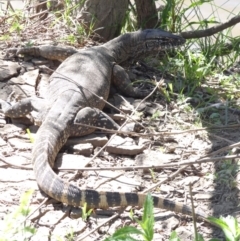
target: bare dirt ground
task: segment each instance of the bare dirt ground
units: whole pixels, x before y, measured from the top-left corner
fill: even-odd
[[[85,138],[71,138],[58,155],[55,168],[56,172],[63,178],[73,182],[82,188],[88,188],[99,190],[130,192],[140,192],[151,189],[152,194],[190,205],[189,183],[193,183],[192,190],[195,207],[210,215],[217,217],[221,215],[233,215],[239,220],[239,177],[238,167],[239,117],[237,113],[234,114],[222,100],[221,95],[210,94],[209,88],[224,92],[217,79],[207,81],[200,87],[196,89],[194,95],[181,98],[176,94],[169,103],[161,91],[156,91],[150,98],[143,101],[134,114],[134,119],[140,122],[146,129],[139,132],[149,134],[137,137],[125,136],[115,138],[115,143],[104,149],[95,159],[91,158],[109,140],[111,135],[97,131],[93,134]],[[20,198],[23,193],[32,189],[31,210],[37,210],[28,218],[37,229],[37,234],[29,240],[60,240],[72,240],[66,236],[71,233],[75,240],[102,240],[117,229],[126,225],[138,226],[127,217],[131,208],[125,210],[111,209],[94,214],[86,221],[69,217],[69,209],[63,204],[50,201],[41,205],[46,196],[39,191],[31,166],[31,151],[33,144],[29,137],[34,139],[38,128],[34,123],[35,112],[29,118],[17,119],[9,119],[0,113],[0,227],[4,226],[4,218],[18,207]],[[48,68],[56,69],[58,63],[40,58],[26,57],[14,57],[7,60],[0,60],[0,98],[9,101],[17,101],[28,96],[44,96],[48,83],[48,79],[51,73]],[[193,240],[193,226],[191,218],[165,210],[155,209],[155,233],[154,240],[167,240],[172,230],[176,230],[182,240]],[[37,22],[39,31],[37,35],[32,29],[14,37],[11,41],[0,42],[0,48],[2,59],[9,47],[19,47],[19,43],[27,42],[27,36],[31,36],[34,44],[52,44],[59,33],[52,31],[46,32]],[[178,85],[171,74],[163,73],[153,67],[156,59],[152,63],[131,65],[126,67],[132,79],[163,81],[162,86],[169,82]],[[109,101],[127,114],[131,114],[141,101],[115,94],[110,97]],[[197,224],[198,231],[206,238],[217,237],[224,240],[222,231],[198,219]],[[169,167],[141,171],[135,169],[127,170],[123,168],[138,166],[159,165],[170,163]],[[125,116],[108,107],[104,110],[120,123]],[[99,169],[88,171],[77,171],[87,166]],[[133,207],[136,216],[141,216],[142,210],[138,208]],[[198,103],[206,101],[206,108],[198,109]],[[111,221],[107,220],[116,213],[120,215]],[[178,82],[184,81],[183,77],[179,77]],[[229,154],[233,157],[225,160]],[[201,162],[202,158],[209,158]],[[26,133],[28,128],[31,134]]]

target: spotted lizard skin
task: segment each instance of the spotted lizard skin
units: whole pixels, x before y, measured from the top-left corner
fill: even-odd
[[[124,70],[118,64],[130,58],[137,58],[147,54],[156,54],[161,51],[180,45],[184,44],[185,40],[181,37],[159,29],[150,29],[122,35],[100,46],[82,50],[68,49],[51,46],[44,46],[19,49],[18,54],[23,54],[40,55],[47,58],[63,61],[56,71],[51,75],[47,96],[45,100],[29,98],[23,100],[13,105],[0,100],[2,111],[5,115],[13,118],[26,115],[33,110],[40,109],[43,113],[43,118],[41,127],[39,128],[32,152],[32,158],[33,168],[37,182],[42,191],[51,197],[59,201],[76,207],[80,207],[87,203],[88,208],[100,208],[104,209],[116,206],[137,206],[142,207],[146,196],[145,194],[89,190],[84,190],[68,182],[63,180],[53,172],[52,168],[57,155],[60,150],[70,136],[81,136],[86,135],[94,131],[94,128],[88,128],[78,125],[78,123],[86,124],[96,126],[106,127],[112,129],[117,129],[118,125],[105,114],[101,111],[105,103],[99,99],[98,95],[107,101],[109,93],[110,85],[113,84],[120,90],[127,95],[135,97],[144,97],[147,93],[138,91],[129,84],[130,82],[128,77]],[[174,211],[189,215],[192,215],[192,209],[187,206],[161,197],[153,196],[153,202],[155,207]],[[197,211],[196,216],[206,220],[206,214]]]

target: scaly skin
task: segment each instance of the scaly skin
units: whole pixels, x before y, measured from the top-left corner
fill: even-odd
[[[44,111],[43,123],[39,129],[33,148],[32,155],[33,167],[37,182],[40,188],[49,196],[61,202],[78,207],[87,203],[88,208],[105,208],[116,206],[142,206],[147,195],[143,194],[118,192],[104,192],[92,190],[82,190],[78,187],[70,183],[63,180],[54,173],[52,169],[56,157],[59,151],[70,136],[79,136],[86,135],[94,131],[94,128],[90,128],[81,127],[78,123],[103,126],[103,120],[108,128],[118,129],[118,125],[115,123],[101,111],[104,106],[104,102],[99,100],[97,96],[101,96],[105,100],[107,100],[111,83],[112,82],[123,92],[131,96],[144,97],[148,93],[140,93],[129,85],[129,80],[123,69],[118,64],[130,58],[137,58],[147,54],[155,54],[160,51],[173,47],[184,44],[185,40],[179,36],[157,29],[134,32],[126,34],[112,40],[100,46],[78,51],[73,49],[67,51],[63,48],[42,46],[42,47],[22,49],[17,53],[39,55],[52,59],[65,60],[52,75],[47,97],[44,103],[40,100],[26,99],[12,106],[2,101],[2,108],[5,115],[12,117],[16,117],[25,115],[40,105],[46,107]],[[190,215],[192,212],[190,207],[169,200],[164,198],[154,196],[153,198],[155,207],[161,208]],[[206,219],[206,215],[198,212],[196,216]],[[38,101],[42,104],[36,104]]]

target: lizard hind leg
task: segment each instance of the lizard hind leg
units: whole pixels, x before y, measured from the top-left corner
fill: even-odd
[[[42,111],[41,110],[45,105],[45,101],[44,99],[36,98],[26,98],[12,105],[11,103],[5,101],[0,99],[0,112],[1,112],[6,116],[10,117],[11,118],[15,118],[24,117],[32,111],[34,110],[38,112]]]
[[[108,129],[112,129],[117,130],[120,126],[112,120],[109,116],[102,111],[96,108],[86,107],[85,107],[78,112],[74,120],[74,122],[70,129],[71,136],[80,136],[89,134],[93,132],[94,132],[97,127],[100,127]],[[92,127],[81,126],[81,124],[85,124],[90,126],[94,126],[91,128]]]

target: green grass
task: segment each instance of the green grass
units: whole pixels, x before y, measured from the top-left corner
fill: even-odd
[[[230,190],[236,187],[237,186],[237,182],[235,178],[240,168],[239,167],[239,163],[235,163],[234,160],[227,160],[223,162],[222,162],[217,165],[217,170],[214,176],[215,176],[215,181],[217,184],[217,185],[221,186],[223,185]]]
[[[153,201],[151,195],[147,195],[147,197],[144,203],[144,206],[142,220],[131,218],[138,223],[138,228],[131,226],[126,226],[116,231],[112,236],[105,239],[104,241],[126,241],[124,240],[133,241],[142,240],[146,241],[150,241],[154,240],[154,222],[153,205]],[[240,241],[240,227],[235,217],[230,216],[222,217],[218,218],[210,217],[208,219],[211,223],[221,228],[225,235],[226,241]],[[171,241],[181,241],[176,232],[177,231],[173,231],[170,236],[168,240]],[[195,230],[196,235],[193,241],[203,241],[205,240],[202,235]],[[221,241],[216,238],[212,238],[208,241]]]
[[[105,239],[104,241],[124,241],[122,240],[135,241],[140,239],[135,237],[141,237],[141,240],[149,241],[153,240],[154,232],[154,222],[153,205],[153,201],[151,196],[149,195],[148,194],[144,204],[144,208],[143,213],[142,220],[139,220],[132,217],[133,220],[138,224],[140,228],[138,228],[131,226],[126,226],[118,230],[110,237]]]
[[[33,191],[27,191],[21,198],[19,207],[13,212],[5,217],[3,225],[1,225],[0,237],[0,241],[12,241],[16,240],[21,241],[29,240],[35,234],[37,230],[35,228],[26,218],[30,212],[30,208],[29,208],[31,196],[32,196]]]

